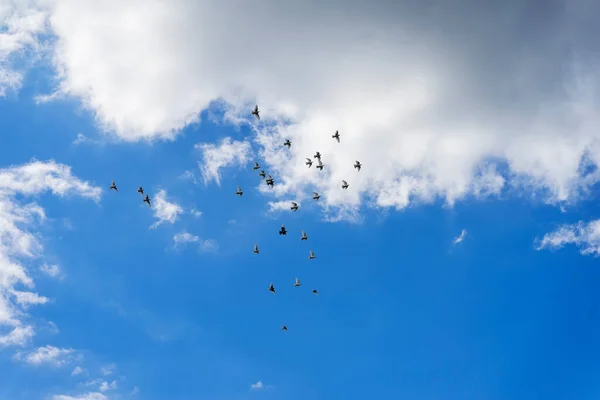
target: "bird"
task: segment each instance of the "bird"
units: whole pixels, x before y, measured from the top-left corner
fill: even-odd
[[[113,180],[111,184],[109,189],[111,189],[117,191],[118,191],[115,181]]]
[[[339,132],[337,129],[334,135],[332,135],[332,138],[336,139],[339,144],[340,142],[340,137]]]
[[[282,224],[281,228],[279,232],[279,235],[287,235],[287,232],[285,226]]]
[[[252,115],[255,115],[258,120],[260,120],[259,109],[258,110],[258,106],[257,104],[252,112]]]
[[[254,162],[253,170],[257,170],[260,169],[260,165],[256,162]]]
[[[320,152],[317,151],[315,155],[312,157],[320,160],[321,159],[321,155]]]
[[[318,295],[318,291],[315,289],[313,289],[312,292],[313,294]]]
[[[354,165],[354,168],[358,169],[358,171],[360,171],[362,166],[362,164],[357,160]]]
[[[288,147],[288,150],[291,146],[291,142],[288,138],[284,143],[283,145]]]
[[[259,174],[259,176],[263,179],[265,179],[266,175],[265,171],[263,170],[261,170]]]
[[[342,180],[342,189],[344,189],[344,190],[348,188],[349,187],[348,183],[344,180]]]
[[[311,167],[313,163],[311,159],[310,158],[306,158],[306,160],[307,160],[305,164],[310,168]]]
[[[281,328],[281,330],[287,332],[288,329],[284,324]]]
[[[316,167],[316,168],[322,171],[324,166],[324,165],[321,161],[319,157],[318,162],[318,163]]]
[[[253,254],[259,254],[259,249],[257,244],[255,244],[254,247]]]
[[[241,188],[239,187],[241,186],[237,186],[237,192],[234,194],[241,196],[243,195],[243,192]]]
[[[320,196],[321,197],[318,193],[313,191],[313,195],[312,199],[315,200],[319,200]]]
[[[145,201],[148,205],[149,206],[151,207],[151,204],[150,199],[147,193],[145,197],[143,200],[144,203]]]
[[[302,231],[301,240],[307,240],[308,238],[308,237],[305,231],[303,229]]]
[[[316,258],[316,257],[313,251],[311,250],[309,250],[309,259],[311,260]]]
[[[143,187],[141,185],[137,190],[137,192],[143,195],[144,193]]]
[[[274,181],[272,177],[270,176],[272,175],[268,175],[268,178],[266,180],[266,184],[272,188],[274,185]]]
[[[290,202],[292,203],[292,207],[290,209],[293,211],[297,211],[299,208],[298,204],[295,202]]]
[[[295,281],[294,287],[298,287],[302,285],[301,284],[298,278],[296,276]]]
[[[274,294],[276,294],[276,292],[273,284],[271,283],[268,290]]]

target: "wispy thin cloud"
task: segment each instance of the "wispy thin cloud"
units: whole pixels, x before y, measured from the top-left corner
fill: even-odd
[[[248,162],[251,151],[251,146],[249,142],[245,141],[234,141],[229,137],[222,140],[218,145],[212,144],[198,144],[194,146],[202,152],[203,162],[200,167],[205,184],[215,181],[220,187],[220,169],[238,165],[242,165]]]
[[[535,240],[537,250],[547,249],[552,250],[560,249],[569,244],[574,245],[579,248],[580,254],[586,255],[600,256],[600,219],[587,222],[581,221],[575,224],[567,224],[560,226],[555,230],[549,233],[545,234],[541,240]]]
[[[461,233],[453,240],[453,245],[456,245],[464,241],[464,240],[467,235],[467,231],[466,229],[462,229]]]

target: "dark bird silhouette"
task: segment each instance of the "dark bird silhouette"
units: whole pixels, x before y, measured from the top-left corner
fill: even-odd
[[[308,238],[308,237],[305,231],[303,230],[302,229],[301,240],[307,240]]]
[[[243,192],[241,188],[239,187],[241,186],[237,186],[237,190],[235,194],[241,196],[243,195]]]
[[[293,211],[297,211],[299,208],[298,204],[295,202],[291,202],[292,204],[293,205],[289,208]]]
[[[113,180],[111,184],[109,189],[113,190],[118,191],[115,181]]]
[[[256,162],[254,162],[253,170],[257,170],[260,169],[260,165]]]
[[[280,231],[279,230],[279,235],[287,235],[287,233],[286,229],[284,225],[282,225]]]
[[[258,106],[257,104],[252,112],[252,115],[255,115],[258,120],[260,120],[259,109],[258,110]]]
[[[288,329],[284,324],[281,328],[281,330],[287,332],[288,330]]]
[[[318,164],[317,164],[316,168],[322,171],[324,166],[323,162],[322,164],[320,157],[318,160]]]
[[[149,196],[148,197],[147,193],[143,201],[144,203],[145,201],[148,205],[149,206],[151,207],[151,204]]]
[[[143,195],[144,193],[143,187],[141,185],[137,190],[137,192]]]
[[[312,292],[313,294],[318,295],[318,291],[315,289],[313,289]]]
[[[309,250],[309,260],[315,259],[316,257],[313,251],[311,250]]]
[[[339,144],[340,142],[340,135],[338,130],[337,129],[334,135],[332,135],[332,138],[336,139]]]
[[[273,284],[271,283],[268,290],[274,294],[276,294],[276,292]]]
[[[310,158],[306,158],[306,160],[307,160],[305,164],[310,168],[311,167],[313,163],[311,159]]]
[[[342,189],[348,189],[349,185],[348,184],[345,180],[342,180]]]
[[[266,175],[264,170],[261,170],[259,174],[259,176],[263,179],[265,179]]]
[[[315,200],[319,200],[320,196],[321,197],[318,193],[313,191],[313,195],[312,199]]]
[[[354,168],[358,169],[358,171],[360,171],[362,166],[362,164],[358,161],[356,161],[354,165]]]
[[[268,175],[268,178],[266,180],[266,184],[272,188],[274,185],[274,181],[272,177],[270,176],[272,175]]]
[[[296,276],[295,280],[294,287],[298,287],[302,285],[301,284],[298,278]]]
[[[254,245],[253,254],[259,254],[259,249],[257,244]]]
[[[321,155],[320,152],[317,151],[313,157],[314,158],[321,160],[319,159],[321,159]]]
[[[283,145],[288,147],[288,150],[291,146],[291,142],[288,138],[284,143]]]

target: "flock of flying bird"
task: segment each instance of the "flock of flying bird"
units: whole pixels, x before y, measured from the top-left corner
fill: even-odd
[[[266,174],[264,170],[260,170],[259,176],[266,181],[266,184],[272,188],[274,185],[274,181],[271,175]],[[323,170],[324,166],[321,159],[321,154],[317,151],[313,157],[317,163],[316,168],[321,171]],[[251,113],[260,121],[260,113],[257,104]],[[296,202],[291,202],[290,210],[296,211],[300,208]],[[339,131],[336,130],[335,134],[331,136],[334,139],[340,144],[340,136]],[[279,231],[279,235],[287,235],[287,231],[284,224]],[[355,161],[354,168],[360,171],[362,166],[361,162]],[[310,158],[306,158],[306,165],[310,168],[313,164],[313,160]],[[312,199],[316,201],[321,197],[318,193],[313,191]],[[268,289],[271,293],[276,294],[275,288],[273,283],[271,283]],[[344,190],[348,189],[349,185],[345,180],[342,180],[342,189]],[[313,251],[309,249],[309,260],[315,259],[316,257]],[[301,240],[307,240],[308,236],[304,230],[302,229]],[[260,252],[258,245],[255,243],[253,253],[258,255]],[[240,186],[237,186],[236,195],[242,196],[243,192]],[[283,145],[290,148],[292,143],[289,139],[286,139]],[[296,276],[295,280],[294,287],[302,286],[300,281]],[[258,170],[262,167],[256,162],[254,162],[253,170]],[[282,325],[281,330],[286,331],[288,330],[287,325]],[[318,291],[314,288],[311,293],[318,295]]]
[[[271,175],[267,174],[261,168],[259,175],[271,189],[274,185],[274,180]],[[136,191],[144,197],[142,201],[146,203],[151,207],[151,201],[149,195],[145,193],[141,185]],[[321,160],[321,154],[317,151],[313,157],[317,162],[316,168],[322,171],[324,166]],[[260,120],[259,110],[257,104],[251,114]],[[291,202],[290,210],[295,211],[299,210],[299,205],[295,202]],[[286,225],[282,225],[278,235],[287,235]],[[113,179],[109,189],[118,192],[117,185]],[[308,236],[304,230],[301,231],[301,241],[308,240]],[[338,130],[332,137],[340,144],[340,135]],[[360,171],[362,166],[361,162],[355,161],[354,168]],[[321,197],[318,193],[313,191],[312,199],[316,201]],[[276,292],[273,282],[269,286],[268,291],[275,294]],[[309,249],[309,260],[315,259],[316,257],[313,251]],[[342,180],[342,189],[347,190],[349,185],[345,180]],[[306,158],[306,164],[309,168],[314,164],[310,158]],[[258,245],[255,243],[253,253],[258,255],[260,252]],[[243,192],[240,186],[237,187],[236,195],[242,196]],[[296,277],[294,287],[302,286],[300,280]],[[256,162],[254,162],[253,170],[258,170],[262,167]],[[289,148],[291,147],[291,142],[288,138],[283,144]],[[318,291],[313,288],[312,293],[318,296]],[[287,326],[283,325],[280,330],[287,331]]]

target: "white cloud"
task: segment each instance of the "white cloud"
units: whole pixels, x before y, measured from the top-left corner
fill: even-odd
[[[262,381],[259,380],[259,381],[254,384],[251,385],[251,388],[254,389],[260,389],[264,388],[264,386],[262,382]]]
[[[173,236],[173,239],[175,246],[183,245],[188,243],[199,242],[200,238],[196,236],[184,231],[184,232],[177,233],[177,234]]]
[[[220,145],[208,144],[197,144],[196,147],[201,150],[203,157],[203,162],[200,168],[206,185],[213,179],[220,187],[220,170],[227,167],[246,164],[249,159],[251,151],[251,146],[249,142],[245,141],[233,141],[228,137],[221,140]]]
[[[196,218],[198,218],[202,216],[203,214],[204,213],[194,208],[189,212]]]
[[[50,265],[45,263],[40,266],[40,271],[41,271],[47,275],[54,278],[62,278],[61,270],[59,266],[57,265]]]
[[[101,367],[101,373],[105,376],[107,376],[113,374],[116,370],[116,365],[114,364],[111,364]]]
[[[455,245],[461,243],[465,238],[467,234],[467,230],[466,229],[462,229],[461,233],[453,240],[453,244]]]
[[[199,248],[201,252],[214,253],[218,251],[219,247],[218,243],[216,240],[212,239],[207,239],[202,241],[201,240],[200,246]]]
[[[90,140],[86,137],[86,136],[81,133],[78,133],[76,139],[71,143],[74,145],[78,145],[86,142]]]
[[[52,396],[52,400],[109,400],[109,398],[104,395],[104,394],[96,392],[92,392],[84,394],[83,394],[76,396],[60,395],[56,395]]]
[[[76,376],[81,375],[87,373],[87,370],[84,368],[80,366],[75,366],[71,373],[72,376]]]
[[[48,331],[53,334],[57,334],[59,333],[59,329],[57,325],[53,322],[52,321],[48,321]]]
[[[53,0],[48,6],[50,28],[58,37],[51,50],[59,81],[59,92],[78,98],[93,112],[101,126],[126,140],[173,138],[180,129],[198,120],[198,113],[217,99],[230,122],[246,118],[256,101],[261,106],[261,123],[252,122],[265,166],[280,183],[271,193],[284,197],[317,186],[324,196],[320,205],[355,207],[366,202],[377,206],[402,208],[415,201],[430,202],[440,197],[450,204],[465,196],[497,195],[509,187],[536,193],[541,190],[548,201],[575,201],[582,190],[600,179],[600,171],[584,174],[581,163],[596,164],[600,161],[599,54],[594,40],[599,31],[592,16],[600,14],[600,3],[587,0],[565,0],[552,3],[544,15],[532,22],[521,2],[504,2],[500,8],[472,0],[412,2],[367,1],[343,2],[255,2],[250,10],[239,0],[184,0],[173,2],[158,0]],[[318,150],[323,154],[324,172],[304,167],[303,159]],[[218,167],[205,170],[205,179],[218,179]],[[339,188],[340,179],[347,179],[351,186],[347,192]],[[360,173],[351,167],[356,158],[364,164]],[[340,145],[330,136],[338,128],[342,136]],[[284,137],[293,140],[289,151],[281,146]],[[269,51],[257,51],[256,43],[269,44]]]
[[[20,352],[15,354],[15,359],[22,360],[28,364],[36,366],[43,365],[48,365],[58,367],[65,365],[74,359],[78,358],[75,350],[66,348],[58,348],[54,346],[49,345],[42,347],[28,353],[24,353]]]
[[[19,70],[16,66],[22,55],[29,53],[28,50],[36,51],[40,49],[40,44],[37,38],[37,35],[46,31],[46,14],[42,11],[37,10],[30,2],[12,2],[12,4],[3,3],[0,9],[0,22],[5,29],[0,34],[0,96],[5,96],[8,90],[18,90],[21,86],[23,76],[23,72]]]
[[[74,195],[98,201],[102,192],[100,188],[92,186],[89,182],[83,181],[72,175],[70,167],[50,161],[44,162],[34,160],[27,164],[0,169],[0,329],[7,327],[13,331],[0,337],[0,343],[20,345],[33,335],[32,328],[23,322],[27,316],[25,312],[30,305],[47,303],[48,299],[34,292],[34,282],[28,272],[26,261],[43,256],[43,247],[34,227],[46,219],[44,209],[34,202],[26,202],[27,198],[49,191],[58,196]]]
[[[589,255],[600,256],[600,218],[586,223],[581,221],[576,224],[572,224],[562,225],[552,232],[545,234],[543,238],[538,243],[537,250],[547,249],[554,250],[559,249],[568,244],[572,244],[578,247],[582,255]]]
[[[31,326],[17,326],[7,334],[0,336],[0,347],[7,346],[23,346],[27,344],[34,335],[35,333]]]
[[[160,190],[154,197],[151,201],[155,219],[158,219],[155,223],[151,225],[151,228],[155,228],[161,224],[167,222],[173,224],[184,211],[182,207],[178,203],[169,202],[167,199],[167,194],[165,190]]]
[[[99,390],[102,392],[105,392],[111,390],[115,390],[117,387],[117,383],[114,379],[112,382],[103,381],[100,386]]]

